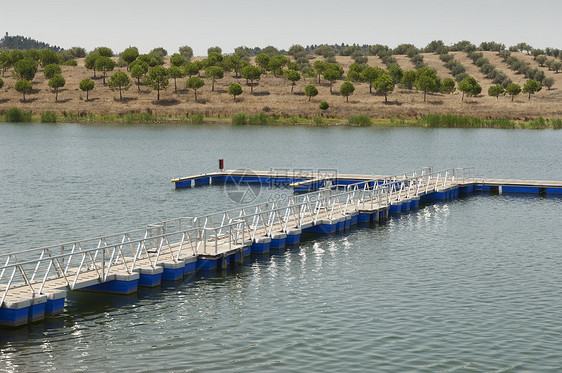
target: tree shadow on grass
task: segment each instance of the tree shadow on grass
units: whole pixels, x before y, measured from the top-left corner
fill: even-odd
[[[116,102],[129,103],[129,102],[138,100],[138,98],[134,97],[123,97],[122,101],[121,99],[120,101],[119,98],[115,97],[112,99]]]
[[[428,99],[427,103],[433,105],[443,105],[443,101],[441,100],[437,100],[433,101],[435,100],[429,101]]]
[[[394,101],[389,101],[384,105],[391,106],[402,106],[402,102]]]
[[[269,96],[270,94],[270,92],[268,91],[260,91],[256,92],[254,91],[253,93],[249,93],[253,96]]]
[[[227,93],[227,90],[221,89],[216,89],[215,88],[214,93],[222,94]]]
[[[99,101],[99,98],[93,97],[95,98],[89,98],[88,100],[84,100],[84,102],[92,102]]]
[[[19,102],[24,104],[31,103],[37,101],[37,98],[26,98],[25,100],[21,99],[20,98]]]
[[[303,96],[305,95],[304,92],[293,92],[293,95],[299,96]]]
[[[4,99],[0,99],[0,104],[5,103],[9,101],[10,100],[6,98]]]
[[[176,99],[162,99],[160,100],[155,100],[151,102],[155,105],[162,106],[171,106],[176,105],[180,103],[180,101]]]
[[[58,104],[61,104],[66,103],[72,100],[73,99],[68,98],[66,99],[60,99],[54,103]]]

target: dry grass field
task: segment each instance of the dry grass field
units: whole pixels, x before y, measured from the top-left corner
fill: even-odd
[[[186,78],[178,79],[178,92],[174,92],[173,79],[168,88],[162,92],[160,101],[156,101],[156,92],[141,85],[140,93],[134,83],[124,95],[124,100],[119,102],[119,92],[113,92],[103,84],[99,73],[89,100],[85,101],[86,93],[79,90],[79,81],[92,76],[92,71],[85,68],[83,59],[79,59],[76,67],[62,66],[62,74],[66,80],[66,86],[59,91],[59,100],[55,104],[55,95],[49,87],[41,68],[33,81],[33,91],[27,95],[26,103],[22,101],[22,95],[14,89],[15,81],[10,70],[3,76],[4,86],[0,91],[0,113],[14,106],[30,111],[37,115],[48,110],[63,114],[123,115],[129,113],[150,113],[162,116],[181,116],[199,114],[209,117],[227,118],[241,111],[252,114],[264,111],[272,115],[283,117],[312,117],[321,115],[318,105],[322,101],[327,101],[331,106],[324,115],[344,120],[354,115],[360,114],[375,118],[417,118],[429,113],[464,115],[491,118],[527,119],[541,116],[545,118],[562,118],[562,73],[556,74],[544,67],[546,76],[555,78],[553,90],[544,88],[529,100],[525,94],[518,95],[512,103],[510,97],[493,98],[486,95],[492,81],[484,77],[464,52],[451,52],[455,59],[464,65],[468,74],[474,76],[483,88],[482,94],[462,102],[460,94],[428,94],[427,102],[423,102],[423,93],[396,87],[393,93],[389,95],[389,102],[385,106],[383,94],[369,94],[368,83],[355,83],[355,93],[347,101],[339,94],[340,80],[334,84],[334,94],[329,93],[329,83],[323,80],[318,86],[316,79],[300,79],[292,94],[290,82],[283,78],[265,74],[254,88],[254,94],[250,94],[250,89],[243,78],[235,78],[233,73],[225,73],[225,77],[215,83],[215,92],[211,92],[211,82],[206,79],[205,86],[197,91],[199,102],[195,102],[193,92],[185,89]],[[498,69],[504,72],[515,82],[522,85],[526,80],[523,76],[512,71],[495,52],[484,52],[484,56]],[[436,70],[441,79],[452,76],[437,55],[424,53],[424,63]],[[231,82],[239,82],[245,92],[235,100],[226,92]],[[316,84],[320,94],[309,101],[303,92],[307,84]],[[396,55],[396,59],[402,69],[412,69],[413,65],[406,55]],[[527,62],[534,68],[539,66],[532,56],[521,53],[512,53]],[[346,70],[353,61],[350,57],[337,56],[337,60]],[[369,65],[387,68],[378,57],[369,57]]]

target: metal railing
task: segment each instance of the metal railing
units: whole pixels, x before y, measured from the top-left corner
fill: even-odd
[[[15,289],[27,288],[32,295],[42,294],[46,287],[75,289],[92,280],[104,282],[115,273],[132,273],[142,267],[154,268],[164,261],[179,261],[183,257],[205,254],[215,255],[248,245],[259,237],[301,228],[306,224],[316,225],[320,220],[331,219],[361,211],[371,211],[389,207],[392,202],[414,197],[460,183],[474,182],[474,168],[451,169],[435,172],[426,167],[408,174],[364,181],[346,185],[331,185],[314,192],[289,196],[286,201],[266,202],[196,217],[181,217],[150,224],[145,228],[104,236],[0,255],[0,305],[4,302],[9,292]]]

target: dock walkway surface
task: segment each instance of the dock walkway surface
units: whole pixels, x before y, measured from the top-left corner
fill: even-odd
[[[420,199],[432,203],[480,191],[495,193],[534,193],[538,195],[562,195],[562,182],[482,179],[475,179],[473,168],[451,169],[433,172],[429,167],[404,174],[389,176],[341,174],[331,172],[297,172],[226,170],[182,178],[172,179],[176,188],[222,183],[254,184],[289,184],[297,193],[282,202],[267,202],[197,217],[182,217],[155,223],[141,229],[0,255],[0,325],[17,326],[62,313],[68,291],[88,291],[130,295],[140,287],[158,287],[162,280],[178,280],[196,271],[210,271],[242,263],[244,258],[252,254],[266,254],[269,250],[299,243],[302,233],[328,234],[349,229],[357,223],[382,223],[390,216],[419,208]]]

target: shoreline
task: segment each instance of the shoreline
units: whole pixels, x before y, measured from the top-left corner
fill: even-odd
[[[244,112],[240,112],[232,116],[204,116],[200,114],[188,115],[174,115],[140,114],[129,113],[121,114],[65,113],[61,115],[47,110],[39,115],[18,108],[20,112],[28,115],[22,120],[9,120],[7,113],[0,116],[0,122],[41,123],[71,123],[94,124],[174,124],[251,126],[255,125],[266,126],[310,126],[383,127],[418,127],[441,128],[492,128],[515,129],[562,129],[562,119],[546,119],[542,117],[527,119],[512,119],[505,117],[489,118],[473,116],[450,114],[427,114],[420,117],[408,117],[372,118],[362,115],[353,116],[347,119],[320,116],[312,117],[300,116],[282,117],[271,115],[261,112],[256,115],[251,115]],[[244,121],[239,121],[241,115]]]

